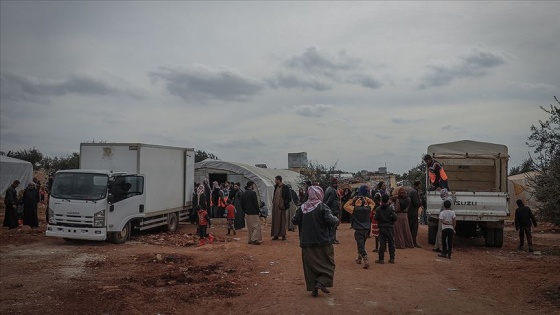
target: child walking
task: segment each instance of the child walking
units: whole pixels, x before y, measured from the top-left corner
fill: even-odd
[[[368,269],[370,265],[367,252],[365,249],[365,243],[370,234],[371,224],[371,211],[375,204],[367,195],[368,190],[366,185],[362,185],[359,189],[357,196],[350,200],[344,205],[344,209],[348,212],[352,214],[351,225],[355,230],[354,235],[357,245],[358,255],[356,259],[356,263],[361,264],[363,259],[364,264],[363,268]]]
[[[199,242],[198,246],[202,246],[206,244],[206,239],[208,239],[208,243],[212,244],[214,240],[214,236],[211,236],[213,235],[207,233],[207,230],[210,225],[211,227],[211,221],[207,211],[201,207],[199,207],[198,214],[198,230]]]
[[[456,216],[455,212],[451,210],[451,200],[445,200],[443,204],[444,210],[440,212],[439,216],[442,226],[442,253],[437,256],[449,258],[451,260],[452,247],[454,230],[456,225]]]
[[[230,231],[232,231],[234,236],[236,233],[234,226],[235,220],[235,216],[237,212],[237,210],[233,204],[231,199],[228,198],[227,203],[227,205],[225,209],[225,214],[227,221],[227,235],[230,235]]]
[[[370,218],[371,220],[371,226],[370,237],[373,237],[375,241],[375,248],[371,251],[377,253],[379,250],[379,228],[378,223],[375,219],[375,214],[376,210],[381,204],[381,194],[377,193],[374,196],[373,200],[375,204],[373,208],[372,209]]]

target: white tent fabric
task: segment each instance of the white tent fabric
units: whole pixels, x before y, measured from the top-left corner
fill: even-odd
[[[282,176],[284,184],[290,184],[296,192],[301,184],[302,179],[299,173],[289,170],[262,168],[245,164],[218,160],[207,159],[195,164],[195,174],[202,174],[219,173],[224,172],[243,175],[246,180],[242,184],[243,188],[250,179],[256,184],[260,200],[264,201],[268,208],[272,210],[272,200],[274,192],[275,178],[278,175]]]
[[[0,155],[0,193],[3,198],[7,189],[15,180],[20,180],[20,187],[26,187],[28,183],[32,182],[33,176],[33,165],[29,162],[17,159],[2,155]]]
[[[517,207],[516,200],[521,199],[525,205],[530,207],[534,211],[538,209],[540,205],[536,199],[533,195],[533,188],[529,186],[530,179],[535,177],[538,173],[533,171],[519,174],[508,177],[508,190],[510,197],[509,207],[510,213],[511,218],[514,219],[515,211]]]

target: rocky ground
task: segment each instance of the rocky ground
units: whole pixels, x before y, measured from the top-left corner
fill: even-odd
[[[284,314],[419,314],[545,314],[560,313],[560,235],[554,227],[542,224],[534,231],[535,254],[517,251],[517,236],[512,226],[506,228],[504,248],[486,248],[482,239],[456,239],[456,249],[452,260],[440,259],[427,244],[427,226],[421,226],[419,239],[424,248],[397,250],[396,264],[374,265],[366,271],[354,262],[356,247],[349,224],[341,224],[339,231],[340,245],[335,245],[336,270],[334,287],[329,295],[320,293],[318,298],[313,298],[305,290],[297,232],[288,232],[288,241],[270,241],[268,226],[263,227],[265,242],[262,246],[247,245],[247,232],[241,229],[236,236],[226,236],[224,223],[217,219],[211,233],[217,236],[214,244],[196,247],[195,226],[189,224],[181,225],[179,231],[173,234],[158,232],[135,234],[129,242],[119,245],[102,242],[69,241],[44,236],[44,221],[39,229],[26,228],[19,232],[2,228],[0,234],[0,314]],[[367,248],[371,252],[373,242],[368,239]],[[40,211],[43,218],[44,205]]]

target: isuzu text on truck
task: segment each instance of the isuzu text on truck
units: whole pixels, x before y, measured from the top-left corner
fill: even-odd
[[[179,222],[187,219],[192,206],[192,193],[194,189],[194,164],[195,158],[194,149],[151,145],[136,143],[81,143],[80,148],[80,169],[58,171],[54,176],[48,208],[48,222],[46,235],[68,239],[97,240],[109,240],[116,243],[123,243],[129,238],[132,228],[143,230],[156,227],[165,227],[170,231],[176,231]]]
[[[484,235],[486,246],[502,247],[503,243],[503,233],[504,219],[509,216],[508,204],[509,200],[507,190],[508,148],[504,145],[465,140],[454,142],[430,145],[427,151],[433,158],[442,164],[447,175],[450,194],[452,198],[452,209],[456,214],[457,218],[456,235],[464,237]],[[430,244],[434,244],[437,235],[439,213],[443,203],[439,191],[427,191],[428,239]]]

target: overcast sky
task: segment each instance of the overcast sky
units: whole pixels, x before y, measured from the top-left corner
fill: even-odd
[[[1,1],[0,36],[1,107],[0,146],[2,151],[35,148],[51,158],[79,151],[80,141],[136,142],[195,148],[216,154],[220,159],[250,164],[265,163],[272,168],[287,168],[288,152],[307,152],[309,160],[350,171],[375,170],[386,165],[389,171],[400,174],[415,166],[430,144],[467,139],[508,145],[511,167],[519,165],[530,150],[525,144],[531,125],[550,117],[538,107],[548,107],[560,93],[560,2],[450,2],[110,2],[106,1],[22,2]]]

